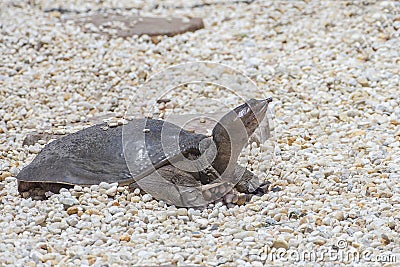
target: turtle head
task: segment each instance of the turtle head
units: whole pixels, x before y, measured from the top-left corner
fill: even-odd
[[[250,137],[258,127],[260,123],[264,118],[269,104],[272,100],[272,98],[268,98],[263,100],[250,99],[245,103],[235,108],[223,116],[215,126],[212,133],[213,138],[217,151],[216,157],[212,164],[215,169],[220,173],[223,173],[230,163],[236,164],[238,156]]]
[[[261,100],[251,99],[245,103],[235,108],[234,111],[236,114],[236,118],[233,117],[233,120],[240,120],[247,132],[247,136],[246,140],[251,136],[258,127],[260,122],[264,119],[268,106],[268,105],[272,100],[272,98],[266,98],[268,99]]]
[[[217,147],[220,145],[224,145],[228,142],[232,142],[241,146],[245,143],[258,127],[260,122],[264,119],[268,106],[268,105],[272,100],[272,98],[268,98],[263,100],[250,99],[245,103],[235,108],[222,117],[213,130],[213,140],[217,143]]]

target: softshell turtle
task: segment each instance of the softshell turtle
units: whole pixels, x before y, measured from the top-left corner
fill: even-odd
[[[264,100],[258,100],[252,99],[230,111],[221,118],[215,126],[212,132],[212,137],[187,131],[167,121],[151,119],[133,119],[123,126],[109,127],[105,123],[92,126],[49,143],[43,149],[29,165],[22,169],[17,176],[18,182],[18,189],[20,193],[39,187],[47,191],[58,192],[61,187],[67,188],[77,185],[87,186],[103,182],[112,183],[117,182],[121,185],[128,185],[132,187],[139,187],[157,198],[179,206],[198,206],[203,205],[222,196],[234,186],[239,192],[248,193],[257,193],[263,191],[257,176],[245,168],[237,164],[238,156],[250,137],[258,127],[260,121],[264,119],[268,104],[273,99],[269,98]]]

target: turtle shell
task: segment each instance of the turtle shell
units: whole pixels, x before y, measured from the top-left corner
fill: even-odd
[[[189,132],[174,124],[160,120],[148,119],[135,119],[122,126],[110,127],[105,123],[96,125],[58,139],[46,145],[30,164],[21,170],[17,176],[20,193],[38,185],[43,188],[51,189],[76,185],[91,185],[103,182],[112,183],[117,182],[121,185],[126,185],[151,173],[156,169],[166,164],[177,155],[199,154],[198,146],[201,140],[208,138],[204,135]],[[47,185],[54,185],[52,188]]]

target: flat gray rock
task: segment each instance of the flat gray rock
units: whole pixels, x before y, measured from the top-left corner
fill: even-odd
[[[146,34],[150,36],[159,36],[161,35],[172,36],[190,31],[191,32],[204,28],[204,24],[202,18],[170,18],[152,17],[130,16],[111,14],[95,14],[95,15],[75,17],[73,20],[82,26],[85,32],[98,33],[112,36],[123,37],[127,37],[135,35],[142,35]]]

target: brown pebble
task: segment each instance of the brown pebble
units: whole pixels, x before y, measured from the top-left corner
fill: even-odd
[[[158,99],[157,102],[158,104],[163,103],[167,103],[171,101],[171,99],[168,99],[164,98],[162,99]]]
[[[72,206],[73,207],[69,207],[67,210],[67,214],[70,215],[77,214],[78,212],[79,211],[77,206]]]
[[[214,238],[217,238],[221,236],[222,234],[219,232],[213,232],[212,235]]]
[[[0,181],[4,181],[5,179],[6,178],[11,176],[11,173],[7,171],[4,171],[0,176]]]
[[[96,262],[96,258],[93,256],[89,256],[88,258],[88,262],[90,266],[94,264]]]
[[[241,205],[245,204],[246,200],[246,195],[240,195],[239,194],[238,199],[236,203],[237,205]]]
[[[381,243],[384,245],[389,245],[387,244],[391,243],[391,241],[389,237],[385,234],[382,234]]]
[[[274,240],[272,246],[274,248],[281,248],[288,249],[289,247],[288,243],[284,240],[278,239],[279,240]]]
[[[202,236],[200,232],[193,232],[192,235],[192,237],[199,238]]]
[[[151,36],[150,38],[152,43],[154,44],[158,44],[161,40],[162,39],[158,36]]]
[[[322,239],[318,239],[313,242],[313,243],[320,246],[324,245],[326,242],[326,241]]]
[[[91,215],[98,215],[99,213],[97,210],[93,209],[89,209],[85,211],[86,214]]]
[[[357,81],[362,87],[366,87],[369,86],[369,83],[367,79],[363,78],[358,78]]]
[[[70,99],[71,98],[71,94],[69,93],[65,93],[64,96],[64,100],[66,101]]]
[[[119,237],[120,241],[124,241],[129,242],[130,240],[130,235],[126,234],[125,234],[121,236],[120,235],[120,239]]]

